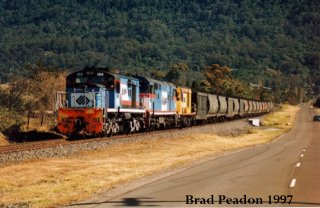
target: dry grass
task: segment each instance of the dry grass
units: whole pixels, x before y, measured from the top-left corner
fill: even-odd
[[[29,131],[29,130],[46,131],[50,131],[51,129],[50,122],[48,117],[45,117],[44,122],[43,120],[43,125],[41,125],[41,118],[30,118],[29,121],[29,126],[27,126],[27,121],[28,119],[26,115],[23,119],[24,123],[22,130]]]
[[[298,107],[290,105],[283,105],[281,110],[277,111],[277,112],[266,115],[263,119],[263,124],[269,127],[271,127],[283,129],[288,129],[291,127],[292,127],[294,120],[296,114],[299,109]]]
[[[0,146],[8,145],[9,143],[6,138],[1,132],[0,134]]]
[[[9,89],[9,84],[0,84],[0,89],[5,90]]]
[[[255,130],[250,133],[235,137],[222,137],[214,135],[205,134],[195,135],[173,139],[164,138],[157,140],[144,141],[131,143],[119,144],[114,145],[108,149],[83,153],[68,158],[60,159],[49,159],[5,167],[0,170],[0,204],[27,203],[34,207],[49,207],[55,205],[60,205],[76,201],[85,199],[102,190],[107,190],[119,184],[138,178],[156,173],[162,170],[179,166],[204,157],[216,155],[223,152],[252,146],[270,141],[288,129],[291,125],[283,125],[282,123],[292,123],[297,107],[285,106],[282,110],[266,117],[265,121],[265,125],[277,127],[275,131]]]

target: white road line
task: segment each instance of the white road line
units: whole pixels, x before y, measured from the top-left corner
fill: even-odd
[[[291,183],[290,184],[290,188],[291,188],[295,187],[296,181],[296,179],[292,179]]]
[[[300,157],[303,157],[304,155],[305,154],[301,154]]]
[[[299,161],[296,165],[296,167],[300,167],[301,163]]]

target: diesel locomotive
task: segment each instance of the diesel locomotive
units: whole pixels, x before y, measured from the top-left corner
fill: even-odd
[[[229,119],[253,116],[270,112],[273,107],[273,103],[237,98],[223,96],[194,91],[187,87],[181,86],[177,86],[171,83],[154,79],[147,77],[138,75],[131,77],[122,75],[111,71],[105,68],[86,67],[82,70],[69,74],[66,78],[66,91],[57,93],[56,101],[57,117],[57,127],[58,131],[68,136],[99,136],[123,133],[130,133],[158,129],[177,128]]]

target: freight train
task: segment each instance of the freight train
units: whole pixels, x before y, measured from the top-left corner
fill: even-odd
[[[224,120],[254,116],[270,112],[273,108],[273,103],[224,96],[195,91],[185,86],[177,86],[171,83],[154,79],[144,76],[138,75],[131,77],[112,72],[105,68],[86,67],[82,70],[69,74],[66,78],[66,92],[58,92],[56,106],[57,112],[57,127],[58,131],[70,137],[87,136],[100,136],[117,134],[122,133],[129,133],[159,129],[178,128]]]

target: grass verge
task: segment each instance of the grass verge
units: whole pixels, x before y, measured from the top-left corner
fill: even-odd
[[[0,132],[0,146],[8,145],[9,143],[5,136]]]
[[[240,135],[236,137],[223,137],[215,135],[203,134],[191,135],[187,137],[180,137],[172,139],[167,138],[122,144],[116,144],[107,149],[83,153],[65,158],[57,159],[46,159],[38,161],[33,161],[17,165],[8,166],[0,169],[0,205],[21,204],[28,204],[34,207],[51,207],[55,205],[61,205],[88,198],[100,191],[110,189],[122,183],[145,176],[157,173],[163,170],[181,166],[197,159],[217,155],[226,151],[230,151],[252,146],[270,141],[286,131],[292,126],[295,113],[299,110],[293,106],[284,106],[280,111],[265,116],[264,120],[264,124],[267,128],[255,129],[248,134]],[[268,128],[272,127],[273,131],[267,131]]]

